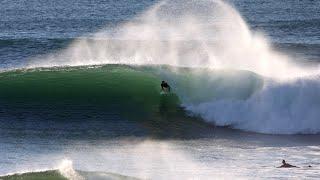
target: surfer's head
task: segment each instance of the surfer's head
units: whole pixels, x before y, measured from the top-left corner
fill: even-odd
[[[282,160],[282,164],[286,164],[285,160]]]

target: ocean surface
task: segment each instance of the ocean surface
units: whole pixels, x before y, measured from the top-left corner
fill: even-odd
[[[0,4],[0,179],[177,179],[320,179],[320,1],[314,0],[189,0],[158,1],[154,0],[55,0],[25,0],[15,1],[3,0]],[[161,93],[160,83],[163,79],[171,85],[171,93]],[[283,159],[299,168],[277,168]]]

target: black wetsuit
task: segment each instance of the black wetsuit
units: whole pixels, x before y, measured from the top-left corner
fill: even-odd
[[[168,89],[169,93],[170,91],[170,87],[167,82],[162,82],[161,85],[162,90],[167,89]]]
[[[297,166],[294,166],[290,164],[286,163],[282,165],[277,168],[297,168]]]

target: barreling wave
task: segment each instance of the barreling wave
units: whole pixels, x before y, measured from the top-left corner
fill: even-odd
[[[289,56],[275,50],[264,35],[259,33],[252,33],[243,18],[234,8],[223,1],[217,0],[209,0],[189,1],[176,0],[172,1],[161,1],[144,13],[128,22],[120,25],[111,36],[107,29],[96,33],[94,37],[78,39],[63,51],[32,59],[26,67],[35,69],[24,71],[19,70],[2,73],[0,78],[0,100],[10,101],[14,100],[49,101],[90,102],[106,104],[127,104],[146,107],[145,111],[149,111],[151,107],[160,107],[164,104],[170,104],[170,107],[180,106],[185,107],[192,116],[200,116],[206,121],[213,123],[219,126],[226,126],[249,131],[275,134],[320,133],[319,113],[320,101],[318,97],[320,92],[319,69],[301,67],[294,63]],[[172,85],[175,95],[166,97],[165,103],[159,93],[159,84],[160,80],[166,80]],[[106,66],[90,68],[90,65],[102,65]],[[63,66],[83,66],[72,68],[63,68]],[[37,69],[37,67],[49,67],[46,69]]]
[[[213,126],[206,124],[198,118],[190,118],[190,112],[186,112],[184,104],[197,104],[208,101],[213,101],[221,99],[246,99],[262,87],[262,79],[257,75],[248,71],[212,70],[201,68],[187,68],[167,66],[143,66],[109,65],[100,66],[60,67],[7,71],[0,74],[0,107],[4,107],[8,113],[13,109],[12,116],[16,116],[14,112],[22,113],[29,117],[33,117],[37,119],[58,119],[69,122],[81,120],[85,121],[90,117],[98,116],[108,122],[109,114],[121,117],[118,123],[127,123],[126,119],[130,120],[129,126],[133,128],[133,124],[145,127],[137,132],[146,133],[156,138],[172,137],[177,138],[185,138],[204,137],[212,132]],[[172,86],[172,93],[161,94],[160,81],[165,80]],[[120,137],[129,133],[116,133]],[[133,132],[134,135],[140,136],[141,134]]]
[[[317,109],[320,105],[318,94],[320,86],[318,77],[313,77],[294,80],[287,82],[277,82],[271,79],[265,79],[258,75],[248,71],[220,70],[212,70],[201,68],[186,68],[166,66],[139,66],[117,65],[105,65],[101,66],[63,67],[8,71],[0,74],[0,99],[2,103],[64,103],[78,105],[82,103],[106,106],[117,106],[122,112],[133,111],[139,107],[139,112],[154,114],[154,111],[165,107],[169,110],[184,106],[192,116],[200,116],[205,120],[219,126],[226,126],[256,132],[277,134],[318,133],[320,129],[317,119],[320,115]],[[173,89],[173,93],[169,95],[160,95],[160,80],[167,80]]]
[[[78,105],[82,103],[109,106],[117,105],[118,109],[123,107],[122,112],[131,111],[139,106],[139,112],[143,111],[151,114],[165,106],[167,110],[183,107],[188,111],[190,116],[199,116],[203,119],[218,126],[227,126],[248,131],[277,134],[312,134],[320,132],[320,125],[318,121],[320,102],[318,94],[320,90],[319,76],[311,76],[284,82],[262,77],[254,73],[247,71],[223,70],[213,70],[201,68],[187,68],[167,66],[139,66],[117,65],[62,67],[8,71],[0,74],[0,97],[1,103],[63,103]],[[160,80],[167,80],[172,87],[173,94],[160,95]]]
[[[148,106],[159,105],[160,100],[166,97],[170,102],[179,106],[183,103],[199,103],[212,100],[225,99],[247,99],[260,87],[262,82],[258,75],[245,71],[239,71],[223,70],[217,71],[201,68],[186,68],[167,66],[139,66],[117,65],[105,65],[101,66],[60,67],[8,71],[0,74],[0,100],[10,102],[18,101],[47,102],[49,101],[54,102],[90,102],[106,104],[118,103],[122,105],[138,104]],[[161,80],[167,80],[172,87],[173,92],[165,95],[160,94],[160,86]]]
[[[159,79],[149,74],[134,69],[127,66],[110,65],[106,67],[96,67],[92,66],[86,67],[73,67],[65,68],[61,67],[53,68],[45,68],[22,70],[8,71],[1,74],[1,99],[6,100],[13,100],[48,101],[48,100],[55,101],[79,101],[94,100],[99,102],[116,100],[119,101],[129,101],[129,95],[133,100],[137,97],[143,96],[148,98],[148,100],[153,101],[159,93],[158,85]]]

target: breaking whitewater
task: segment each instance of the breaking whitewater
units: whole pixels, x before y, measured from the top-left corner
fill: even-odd
[[[72,40],[68,46],[58,50],[32,54],[33,49],[41,49],[41,43],[49,43],[48,47],[59,47],[59,42],[69,42],[43,33],[44,39],[15,39],[1,40],[0,44],[15,52],[18,47],[25,47],[24,51],[31,57],[26,61],[11,61],[0,66],[0,179],[191,179],[280,179],[319,179],[320,87],[320,74],[318,66],[298,65],[297,60],[275,49],[263,33],[252,31],[236,9],[224,1],[216,0],[202,0],[192,1],[175,0],[171,1],[161,1],[150,7],[145,4],[139,4],[145,11],[125,21],[115,23],[94,33]],[[160,82],[166,80],[172,88],[172,92],[167,94],[160,93]],[[283,159],[301,168],[284,169],[277,168]],[[118,7],[134,8],[127,2],[109,1]],[[74,4],[74,9],[81,8],[86,2]],[[73,29],[73,23],[60,25]],[[65,6],[58,3],[52,7]]]
[[[32,59],[24,65],[13,70],[4,69],[0,76],[1,92],[1,99],[8,101],[9,97],[21,97],[33,99],[40,99],[44,96],[68,99],[76,98],[80,99],[94,97],[98,94],[102,97],[118,92],[122,89],[126,89],[125,85],[135,88],[139,92],[125,92],[118,97],[135,97],[140,103],[145,104],[144,97],[146,90],[150,92],[152,99],[156,99],[158,89],[157,84],[162,80],[166,80],[172,85],[174,94],[179,98],[179,106],[184,107],[188,115],[199,117],[206,121],[218,126],[226,126],[247,131],[271,134],[315,134],[320,132],[319,116],[320,98],[318,94],[320,87],[318,68],[303,68],[294,64],[289,57],[274,50],[262,34],[255,32],[251,32],[245,22],[236,10],[224,2],[218,1],[185,2],[182,7],[180,1],[164,1],[159,3],[131,21],[112,29],[104,29],[90,36],[77,39],[66,49],[62,51]],[[72,97],[71,89],[73,81],[78,88],[74,93],[79,97]],[[118,89],[108,89],[107,86],[119,83]],[[137,79],[121,78],[132,75],[137,76]],[[28,89],[32,83],[36,85],[37,89]],[[52,94],[49,89],[57,89]],[[86,88],[92,91],[81,91]],[[89,71],[92,76],[87,76]],[[52,87],[47,85],[51,83]]]

